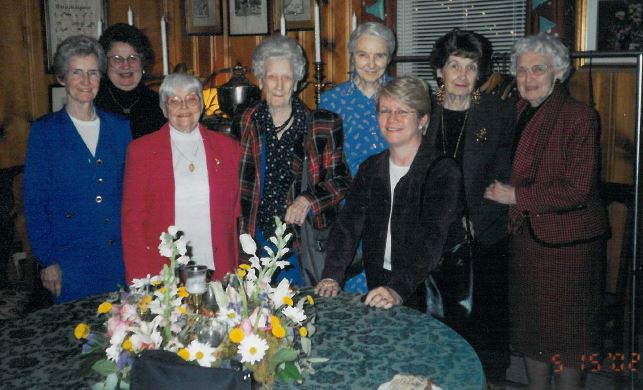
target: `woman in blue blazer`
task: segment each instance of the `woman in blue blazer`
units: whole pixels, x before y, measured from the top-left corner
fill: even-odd
[[[43,117],[34,122],[30,133],[25,166],[24,196],[28,233],[32,251],[42,266],[41,277],[44,285],[54,296],[57,303],[114,290],[125,283],[120,232],[120,212],[123,172],[126,150],[131,134],[128,122],[123,118],[97,110],[93,104],[107,60],[98,42],[85,36],[73,36],[63,41],[58,47],[54,60],[54,69],[58,82],[66,87],[66,106],[61,110]]]

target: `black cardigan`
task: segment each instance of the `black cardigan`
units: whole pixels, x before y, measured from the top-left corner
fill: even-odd
[[[361,165],[345,204],[333,226],[328,241],[324,278],[331,278],[343,284],[345,271],[350,264],[360,239],[363,243],[363,260],[369,290],[381,286],[392,288],[401,296],[405,305],[422,311],[426,310],[426,295],[423,282],[437,264],[442,252],[449,226],[462,215],[461,187],[462,181],[460,170],[453,159],[438,159],[440,152],[429,147],[424,139],[408,172],[400,181],[395,189],[391,222],[391,271],[383,269],[384,254],[389,216],[391,205],[388,150],[367,159]]]

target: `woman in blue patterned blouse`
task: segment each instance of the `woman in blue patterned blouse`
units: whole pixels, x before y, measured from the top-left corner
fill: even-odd
[[[352,71],[349,80],[328,91],[322,93],[319,107],[339,114],[343,119],[344,143],[344,151],[352,176],[356,175],[359,165],[368,157],[378,153],[388,148],[388,144],[378,130],[377,113],[375,101],[375,94],[381,84],[391,78],[385,72],[392,58],[396,45],[395,36],[389,28],[379,23],[367,22],[356,28],[351,35],[348,46],[351,60]],[[365,276],[363,272],[352,278],[348,279],[344,287],[346,291],[361,293],[367,292]]]

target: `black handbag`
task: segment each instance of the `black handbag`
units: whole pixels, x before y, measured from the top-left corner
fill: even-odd
[[[251,373],[232,369],[202,367],[188,363],[174,353],[161,350],[145,350],[133,362],[130,380],[130,390],[179,390],[183,389],[190,390],[211,389],[234,390],[250,390],[252,385]]]
[[[427,293],[427,311],[435,317],[442,319],[459,319],[468,318],[473,311],[474,271],[474,252],[475,242],[470,227],[470,222],[466,205],[466,196],[462,196],[464,204],[465,236],[463,240],[442,253],[439,263],[436,267],[428,276],[425,282]],[[443,158],[452,159],[448,156],[440,156],[432,165]],[[462,192],[464,195],[464,182],[462,182]]]

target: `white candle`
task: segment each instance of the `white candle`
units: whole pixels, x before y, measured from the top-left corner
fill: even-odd
[[[282,13],[280,20],[280,32],[282,36],[285,36],[286,34],[286,22],[285,17]]]
[[[131,7],[131,5],[128,9],[127,14],[128,24],[132,26],[134,25],[133,11]]]
[[[164,15],[161,19],[161,30],[162,46],[163,68],[163,73],[164,75],[168,75],[169,71],[168,54],[167,47],[167,39],[166,22],[165,17]]]
[[[357,17],[354,11],[353,11],[352,15],[351,24],[351,31],[354,31],[357,27]]]
[[[319,7],[317,1],[315,1],[314,10],[314,28],[315,58],[315,62],[321,62],[321,51],[320,22]]]
[[[201,275],[197,275],[196,277],[190,278],[186,280],[186,290],[191,294],[201,294],[205,293],[206,289],[206,285],[205,274]]]
[[[99,39],[102,33],[103,27],[103,23],[102,18],[99,18],[97,21],[97,39]]]

